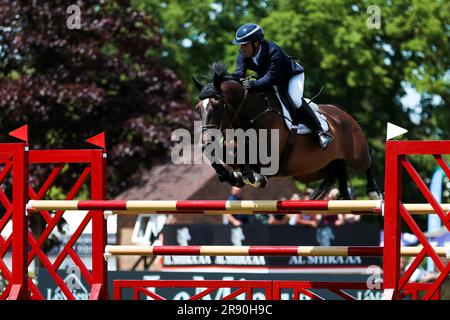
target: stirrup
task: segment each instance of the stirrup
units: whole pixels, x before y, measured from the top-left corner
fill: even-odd
[[[334,141],[334,137],[330,134],[326,132],[321,131],[317,133],[319,138],[319,144],[322,149],[323,150],[324,150]]]

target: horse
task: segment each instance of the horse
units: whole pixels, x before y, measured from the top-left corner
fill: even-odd
[[[382,195],[373,175],[373,161],[368,143],[362,129],[354,118],[339,107],[331,104],[318,104],[318,111],[325,116],[329,127],[329,132],[336,138],[327,149],[322,150],[312,134],[298,135],[289,130],[285,122],[279,99],[270,91],[261,93],[245,90],[239,80],[227,72],[227,67],[222,63],[214,63],[211,67],[213,74],[213,82],[204,85],[194,77],[192,78],[199,93],[200,100],[195,107],[200,113],[202,120],[202,143],[203,150],[216,141],[211,140],[211,135],[207,134],[209,130],[214,129],[222,132],[226,129],[247,129],[252,128],[273,130],[278,129],[278,140],[280,171],[268,177],[290,176],[299,181],[309,183],[322,180],[321,184],[312,196],[312,199],[322,199],[326,197],[337,181],[341,199],[350,199],[348,188],[348,167],[366,173],[367,184],[365,188],[370,199],[380,199]],[[240,188],[248,184],[256,188],[265,187],[269,178],[257,172],[262,168],[261,164],[251,165],[247,163],[238,165],[215,161],[214,155],[207,155],[221,182],[225,181]],[[225,141],[223,146],[234,141]],[[231,171],[224,166],[232,167]]]

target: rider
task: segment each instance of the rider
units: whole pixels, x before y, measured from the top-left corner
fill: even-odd
[[[314,112],[303,98],[304,82],[304,68],[293,60],[293,58],[285,54],[278,45],[270,41],[264,40],[264,36],[263,29],[257,24],[249,23],[241,26],[236,32],[235,38],[232,43],[240,46],[239,54],[237,59],[235,76],[245,77],[247,68],[257,72],[257,81],[246,79],[243,82],[244,88],[248,90],[264,90],[276,85],[279,91],[280,95],[288,96],[291,102],[295,107],[297,111],[297,115],[303,119],[309,128],[318,136],[320,147],[325,150],[334,139],[332,135],[323,131],[321,125]]]

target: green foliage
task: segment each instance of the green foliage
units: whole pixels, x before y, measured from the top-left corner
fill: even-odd
[[[305,95],[311,97],[324,85],[324,92],[317,100],[321,103],[333,103],[342,107],[358,120],[369,139],[375,159],[376,176],[383,177],[386,125],[388,121],[409,129],[407,139],[450,139],[450,134],[445,129],[450,118],[450,112],[446,112],[450,101],[449,40],[450,2],[443,0],[425,1],[421,0],[377,1],[355,0],[251,1],[201,1],[172,1],[164,2],[145,0],[134,2],[141,9],[153,14],[160,22],[164,49],[167,53],[163,61],[179,72],[180,76],[189,83],[191,76],[208,72],[207,65],[217,60],[222,60],[229,65],[229,71],[233,71],[238,48],[231,43],[236,28],[244,22],[258,22],[265,30],[266,38],[277,43],[289,54],[296,57],[306,70]],[[407,85],[415,89],[422,95],[418,114],[416,109],[407,108],[402,103]],[[381,24],[379,29],[369,29],[366,23],[373,13],[366,10],[374,3],[381,9]],[[365,194],[361,176],[356,176],[353,184],[359,196]],[[433,166],[433,159],[420,164],[425,169]],[[187,38],[193,43],[189,48],[182,45]],[[197,99],[195,90],[190,86],[192,100]],[[413,116],[417,117],[416,122],[411,121]]]
[[[177,0],[169,1],[145,0],[139,1],[135,0],[133,3],[135,7],[154,17],[159,22],[163,48],[162,57],[165,65],[175,70],[180,77],[186,81],[192,95],[192,102],[196,97],[191,80],[191,75],[200,75],[208,73],[208,66],[213,62],[219,60],[226,60],[226,44],[230,44],[237,26],[256,16],[261,16],[265,14],[266,1],[250,2],[237,0],[223,1],[213,1]]]
[[[171,142],[171,130],[182,127],[190,128],[193,124],[194,114],[188,100],[184,86],[175,73],[162,65],[159,55],[153,54],[162,50],[158,25],[152,17],[131,9],[129,1],[99,1],[91,0],[79,1],[81,17],[81,29],[67,29],[67,1],[44,2],[40,5],[24,2],[0,0],[0,82],[1,132],[5,133],[25,123],[30,125],[30,147],[35,148],[87,148],[84,140],[102,131],[106,132],[108,144],[110,172],[110,192],[115,195],[136,181],[132,178],[139,178],[138,170],[168,156]],[[68,179],[61,184],[66,192],[73,182]],[[56,197],[63,190],[53,189],[51,194]],[[41,171],[40,178],[46,177]]]
[[[22,27],[14,29],[19,37],[12,33],[0,39],[5,45],[0,53],[1,107],[13,104],[15,108],[6,108],[1,124],[3,128],[13,127],[12,122],[34,120],[42,122],[38,143],[43,146],[61,144],[64,125],[81,128],[65,136],[65,140],[79,141],[95,132],[87,132],[80,124],[95,130],[99,125],[105,129],[114,145],[111,166],[124,166],[122,176],[130,176],[144,159],[157,157],[168,150],[170,128],[181,127],[193,118],[183,101],[197,102],[197,94],[190,77],[209,73],[208,66],[214,61],[223,60],[233,72],[238,48],[231,44],[236,28],[246,22],[258,22],[265,30],[266,38],[279,44],[289,54],[296,57],[306,70],[305,96],[311,97],[324,85],[324,90],[317,102],[338,104],[357,119],[369,139],[375,161],[376,177],[383,177],[386,122],[391,122],[409,129],[406,139],[450,139],[447,127],[449,122],[450,82],[449,60],[450,44],[450,2],[446,0],[376,0],[312,0],[292,1],[288,0],[258,1],[131,0],[104,2],[83,1],[85,21],[97,26],[80,33],[57,29],[54,24],[64,20],[66,15],[61,1],[51,8],[46,4],[39,8],[23,5],[21,9],[28,14],[14,15],[15,2],[2,1],[2,27],[16,23]],[[422,98],[417,108],[409,108],[402,102],[407,86],[417,90]],[[375,3],[381,12],[380,29],[370,29],[366,23],[373,13],[366,10]],[[364,193],[363,177],[353,174],[352,184],[360,198]],[[428,173],[435,166],[434,160],[428,159],[417,164]],[[154,73],[165,84],[160,86],[152,80]],[[116,176],[118,190],[127,186]],[[50,75],[60,76],[53,86]],[[43,84],[52,90],[38,90]],[[72,79],[63,78],[65,74],[73,75]],[[23,59],[17,59],[16,48]],[[22,89],[13,91],[13,84]],[[190,96],[184,95],[185,85]],[[53,42],[46,38],[63,40]],[[90,94],[77,96],[78,92]]]

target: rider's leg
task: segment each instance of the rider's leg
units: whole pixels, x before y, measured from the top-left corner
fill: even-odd
[[[297,109],[297,113],[300,118],[304,120],[307,125],[311,130],[314,133],[318,136],[319,142],[322,149],[326,149],[329,145],[334,139],[332,135],[323,131],[320,122],[317,118],[316,115],[307,102],[303,99],[304,79],[304,73],[294,76],[290,79],[288,87],[288,93],[291,100],[294,105]]]

